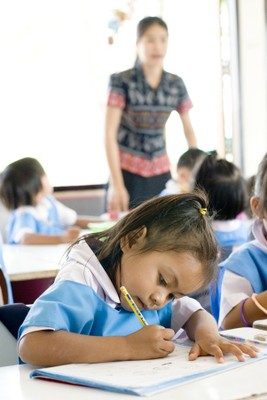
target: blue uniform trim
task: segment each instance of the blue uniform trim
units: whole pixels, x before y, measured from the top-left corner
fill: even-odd
[[[212,313],[218,322],[219,314],[219,310],[223,277],[226,269],[231,271],[247,279],[251,283],[254,293],[259,293],[267,289],[267,254],[259,247],[255,245],[255,241],[253,241],[243,245],[237,250],[231,254],[229,258],[220,264],[218,275],[215,285],[211,288],[211,305]]]

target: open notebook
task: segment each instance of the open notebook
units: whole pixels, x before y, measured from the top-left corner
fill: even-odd
[[[226,355],[224,364],[218,364],[212,356],[201,357],[194,361],[188,361],[188,353],[191,345],[186,343],[176,342],[176,350],[166,358],[152,360],[130,361],[123,361],[94,364],[71,364],[60,366],[37,369],[31,372],[30,378],[42,378],[112,391],[125,393],[142,396],[148,396],[177,386],[183,384],[231,369],[241,367],[246,363],[256,362],[262,358],[267,357],[266,353],[260,353],[258,357],[253,359],[248,357],[245,363],[240,362],[232,355]]]

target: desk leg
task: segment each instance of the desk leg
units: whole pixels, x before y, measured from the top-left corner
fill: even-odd
[[[13,292],[14,302],[20,302],[26,304],[31,304],[54,282],[54,278],[41,278],[43,279],[38,279],[19,281],[12,281],[11,283]]]

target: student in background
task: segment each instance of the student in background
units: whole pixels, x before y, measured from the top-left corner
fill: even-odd
[[[107,197],[107,211],[125,211],[160,193],[164,189],[166,182],[171,178],[169,157],[167,156],[164,129],[169,116],[174,109],[179,113],[182,123],[185,136],[189,147],[197,147],[195,134],[190,121],[189,112],[192,106],[186,87],[182,79],[178,76],[165,71],[163,65],[168,43],[168,29],[166,24],[160,17],[146,17],[140,21],[137,27],[137,62],[133,68],[119,73],[112,74],[110,78],[106,117],[106,151],[110,172],[110,179]]]
[[[201,163],[195,174],[195,178],[193,184],[193,188],[200,188],[207,193],[209,200],[209,207],[213,215],[214,219],[212,224],[219,247],[220,260],[227,258],[230,253],[237,247],[249,240],[250,225],[246,221],[242,221],[235,218],[245,209],[247,197],[246,186],[245,181],[241,174],[239,169],[232,163],[224,159],[218,159],[215,152],[206,156]],[[192,297],[198,300],[207,311],[211,312],[211,304],[210,291],[214,290],[213,285],[211,285],[202,290],[192,294]]]
[[[221,158],[218,158],[216,153],[206,156],[196,172],[194,181],[193,188],[200,188],[207,193],[209,200],[209,206],[213,213],[214,217],[213,226],[220,249],[221,255],[221,260],[225,259],[236,247],[248,241],[250,230],[250,225],[248,221],[243,221],[237,218],[239,214],[245,210],[248,199],[246,184],[245,180],[237,166],[233,163]]]
[[[56,200],[53,195],[53,189],[50,184],[47,176],[41,164],[34,158],[27,157],[18,160],[8,165],[1,174],[0,189],[0,197],[5,207],[11,212],[7,236],[7,240],[9,244],[55,244],[75,241],[80,234],[80,228],[87,228],[88,223],[91,222],[91,218],[79,218],[76,212]]]
[[[216,312],[215,317],[219,318],[219,326],[224,329],[228,329],[246,326],[252,326],[254,320],[266,319],[267,309],[267,221],[266,217],[267,213],[267,153],[259,165],[256,177],[254,194],[250,201],[251,206],[253,213],[256,217],[253,223],[253,234],[255,239],[240,247],[226,260],[220,264],[220,272],[218,277],[216,290],[213,294],[213,307]]]
[[[218,362],[223,362],[223,353],[233,353],[239,361],[244,361],[244,352],[255,358],[256,349],[244,344],[234,344],[220,336],[214,318],[202,308],[198,302],[187,297],[188,293],[207,284],[212,279],[217,263],[217,246],[207,209],[207,199],[203,193],[189,193],[159,197],[149,200],[130,212],[108,230],[84,236],[71,246],[54,284],[35,301],[19,331],[19,355],[23,361],[32,364],[49,366],[70,363],[88,363],[124,360],[150,359],[165,357],[174,350],[173,337],[182,327],[195,343],[189,351],[189,360],[194,360],[199,356],[213,354]],[[149,325],[143,328],[120,291],[121,286],[125,286],[142,312]]]
[[[177,174],[177,179],[170,179],[166,184],[166,188],[160,193],[161,197],[162,195],[179,193],[184,193],[190,191],[192,182],[192,172],[198,164],[207,154],[206,152],[200,149],[196,148],[190,148],[179,157],[176,170]]]

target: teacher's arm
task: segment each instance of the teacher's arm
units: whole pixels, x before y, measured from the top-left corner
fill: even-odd
[[[111,186],[109,190],[108,203],[108,210],[126,211],[128,210],[129,196],[124,184],[124,182],[120,164],[119,148],[117,140],[118,131],[122,115],[122,109],[115,107],[107,106],[106,116],[105,131],[105,142],[106,154],[111,176]]]
[[[180,113],[180,116],[183,127],[185,137],[189,148],[196,148],[197,146],[197,141],[196,137],[191,121],[189,114],[189,112],[182,112],[184,113]]]

